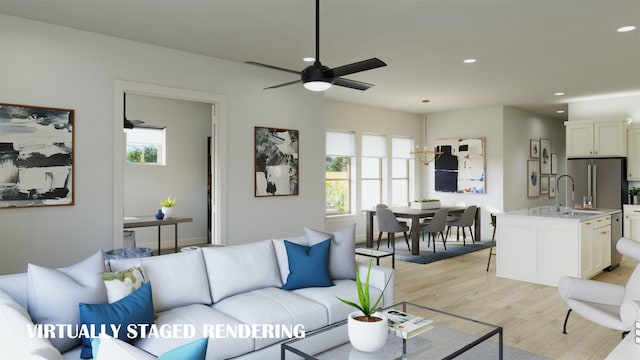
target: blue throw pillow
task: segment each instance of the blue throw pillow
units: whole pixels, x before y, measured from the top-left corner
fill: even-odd
[[[120,325],[117,338],[124,341],[132,341],[127,336],[127,326],[131,324],[153,324],[155,314],[153,306],[152,295],[150,282],[147,282],[134,292],[122,299],[110,304],[88,304],[80,303],[79,306],[81,323],[89,328],[93,325],[99,332],[101,324],[106,324],[105,333],[111,336],[115,336],[109,324]],[[84,359],[92,358],[92,354],[91,339],[87,337],[82,337],[82,348],[80,357]]]
[[[174,349],[160,355],[157,359],[164,360],[205,360],[208,342],[208,338],[203,338],[187,344]]]
[[[330,238],[315,245],[311,246],[300,245],[286,240],[284,242],[288,259],[290,272],[286,282],[282,288],[286,290],[292,290],[300,288],[313,287],[324,287],[333,286],[334,284],[331,280],[329,269],[329,259],[331,240]]]

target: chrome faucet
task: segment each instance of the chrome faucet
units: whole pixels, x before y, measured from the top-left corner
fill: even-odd
[[[574,200],[575,192],[575,181],[573,177],[567,174],[558,177],[556,181],[556,191],[558,191],[559,187],[559,182],[563,177],[567,177],[572,180],[571,181],[572,183],[571,200]],[[565,206],[567,207],[571,207],[569,206],[569,202],[568,195],[569,197],[569,192],[567,191],[565,195],[565,199],[566,201]],[[558,201],[558,197],[556,195],[556,199],[555,203],[556,207],[556,211],[560,212],[560,205]]]

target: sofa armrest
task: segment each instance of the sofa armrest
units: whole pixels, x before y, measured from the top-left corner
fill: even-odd
[[[565,276],[560,279],[558,286],[558,291],[564,300],[575,300],[607,305],[620,306],[623,300],[625,293],[625,287],[618,285],[598,281],[582,279],[574,277]]]
[[[383,298],[383,302],[380,306],[386,307],[395,304],[395,288],[394,283],[395,281],[393,269],[386,267],[371,264],[371,271],[369,281],[369,285],[379,289],[384,289],[385,285],[387,285]],[[360,261],[357,265],[361,280],[364,282],[366,278],[369,265],[368,263],[361,263]]]
[[[620,308],[620,312],[621,320],[623,325],[626,329],[630,329],[634,328],[636,321],[640,321],[640,300],[625,300],[622,304]]]

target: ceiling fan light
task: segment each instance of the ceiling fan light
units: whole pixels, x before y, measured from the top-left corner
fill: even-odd
[[[332,84],[330,83],[332,82],[320,81],[308,81],[303,84],[304,87],[309,90],[319,92],[324,91],[330,88]]]

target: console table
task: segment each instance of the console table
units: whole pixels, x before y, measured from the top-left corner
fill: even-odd
[[[125,229],[129,228],[148,227],[158,226],[158,255],[160,255],[161,247],[161,226],[166,225],[174,225],[175,233],[175,239],[174,252],[178,253],[178,223],[185,223],[194,221],[192,218],[182,217],[173,217],[166,219],[158,220],[153,216],[143,216],[139,217],[125,217],[123,226]]]

